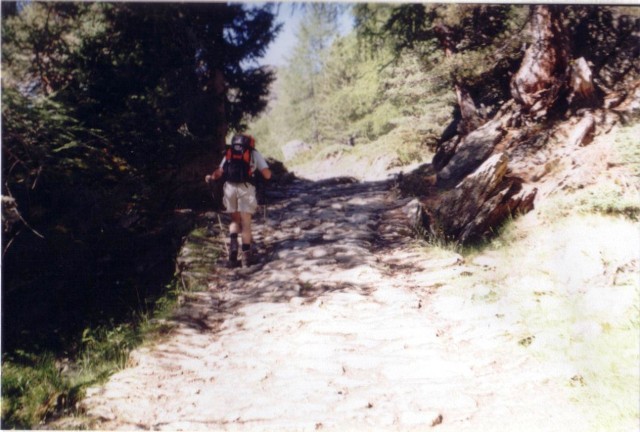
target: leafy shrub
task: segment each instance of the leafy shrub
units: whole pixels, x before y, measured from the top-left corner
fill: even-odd
[[[52,354],[45,354],[38,357],[22,358],[19,362],[3,359],[2,366],[2,429],[12,428],[27,429],[36,428],[57,411],[73,406],[79,394],[70,381],[62,376]],[[27,364],[20,364],[26,361]]]

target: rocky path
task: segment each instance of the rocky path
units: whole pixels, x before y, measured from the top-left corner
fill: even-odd
[[[562,368],[543,368],[512,335],[519,324],[517,311],[500,309],[500,304],[476,303],[449,284],[480,267],[466,263],[456,254],[434,256],[412,244],[404,210],[407,200],[397,199],[389,182],[359,183],[336,179],[322,182],[297,182],[284,191],[282,199],[270,207],[267,220],[259,216],[254,227],[257,245],[265,259],[254,271],[214,269],[208,291],[193,295],[176,318],[170,336],[153,346],[134,352],[132,366],[117,374],[105,385],[90,390],[84,404],[88,415],[99,420],[99,429],[206,430],[341,430],[552,431],[585,430],[585,415],[570,403]]]

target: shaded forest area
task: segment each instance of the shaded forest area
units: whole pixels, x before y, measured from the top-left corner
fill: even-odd
[[[311,144],[314,157],[326,158],[349,142],[357,148],[397,153],[400,165],[435,155],[427,170],[407,177],[401,186],[406,193],[436,197],[424,203],[426,231],[461,243],[479,238],[503,220],[530,205],[534,197],[520,186],[535,177],[509,162],[545,147],[550,131],[566,122],[586,128],[583,139],[628,119],[629,106],[638,91],[640,19],[637,7],[437,4],[306,4],[297,43],[286,66],[276,71],[257,62],[281,29],[274,18],[278,4],[174,3],[2,2],[2,361],[35,364],[44,352],[72,359],[88,345],[87,329],[116,324],[149,312],[174,275],[174,258],[197,213],[212,204],[203,179],[216,162],[229,132],[250,129],[267,155],[281,156],[281,145],[296,138]],[[27,388],[27,384],[8,385],[3,373],[3,425],[31,426],[18,409],[4,401]],[[483,184],[471,176],[489,159],[500,164],[489,168],[488,189],[455,192],[454,187],[465,181],[472,186]],[[354,15],[353,32],[336,38],[336,18],[345,12]],[[40,420],[69,404],[55,402],[33,415]],[[479,203],[467,209],[462,203]]]
[[[229,130],[242,129],[247,118],[263,110],[273,73],[255,63],[280,29],[274,22],[273,7],[215,3],[170,4],[132,3],[29,3],[19,10],[15,2],[2,2],[2,122],[3,270],[2,351],[67,350],[72,357],[83,329],[145,313],[173,276],[175,254],[192,221],[191,213],[178,210],[210,207],[211,197],[202,180],[217,160]]]

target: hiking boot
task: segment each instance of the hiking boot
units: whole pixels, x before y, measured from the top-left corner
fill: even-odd
[[[241,259],[242,267],[246,268],[252,265],[253,263],[253,258],[250,250],[245,250],[247,251],[242,251]]]
[[[236,268],[240,266],[240,263],[237,256],[238,254],[237,250],[235,251],[231,251],[227,265],[228,268],[233,269],[231,268]]]

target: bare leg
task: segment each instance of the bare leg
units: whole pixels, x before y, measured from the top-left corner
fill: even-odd
[[[229,251],[229,265],[233,267],[235,266],[237,262],[239,245],[238,244],[238,236],[240,232],[241,228],[241,220],[240,213],[236,212],[231,214],[232,220],[230,224],[229,230],[230,234]]]
[[[241,215],[240,212],[235,212],[231,214],[232,220],[230,224],[230,234],[239,234],[241,229],[242,223]]]
[[[241,222],[242,244],[252,244],[252,215],[249,213],[241,213],[240,216]]]

